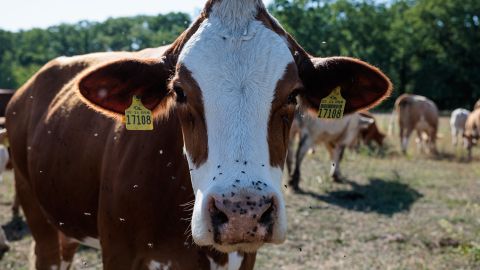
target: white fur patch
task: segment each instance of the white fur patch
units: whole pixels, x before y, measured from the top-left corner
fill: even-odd
[[[186,66],[201,89],[203,98],[208,138],[208,158],[206,162],[191,172],[192,183],[196,196],[192,224],[192,234],[196,243],[202,245],[212,244],[213,238],[205,224],[209,221],[206,206],[208,195],[234,192],[246,188],[247,184],[260,179],[270,186],[279,201],[278,213],[279,219],[275,226],[273,239],[284,238],[286,222],[283,198],[281,191],[281,170],[277,168],[270,168],[268,137],[268,125],[271,107],[278,81],[282,78],[289,64],[295,62],[283,38],[264,26],[261,22],[250,19],[242,27],[226,25],[223,18],[216,15],[222,7],[213,7],[212,15],[204,22],[186,44],[179,58],[179,63]],[[255,5],[260,1],[243,0],[236,4]],[[241,179],[242,183],[232,187],[233,179]],[[232,1],[221,1],[222,3],[234,5]],[[191,169],[195,166],[188,157]],[[241,7],[247,13],[250,7]],[[211,180],[216,177],[216,181]]]
[[[240,254],[237,252],[233,252],[228,254],[228,260],[227,264],[223,265],[220,265],[215,262],[212,258],[208,257],[210,264],[210,270],[236,270],[240,269],[241,266],[243,261],[244,256]]]
[[[243,261],[243,255],[242,255],[237,252],[232,252],[234,253],[229,253],[228,260],[228,270],[236,270],[240,269],[241,266]]]

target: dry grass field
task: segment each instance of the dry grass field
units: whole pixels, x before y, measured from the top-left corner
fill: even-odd
[[[289,228],[288,239],[283,245],[263,247],[259,253],[256,269],[383,269],[480,269],[480,149],[474,149],[474,162],[464,163],[465,152],[461,148],[455,149],[450,145],[448,118],[442,118],[438,146],[440,156],[430,157],[416,152],[412,140],[408,156],[400,155],[397,135],[387,138],[387,147],[380,151],[372,151],[362,147],[358,153],[347,151],[342,167],[347,181],[341,184],[332,183],[328,177],[329,163],[326,152],[321,146],[314,155],[308,156],[303,165],[302,194],[286,194]],[[0,183],[0,223],[12,239],[11,249],[0,262],[0,269],[27,269],[27,260],[31,237],[20,221],[10,222],[9,204],[12,199],[12,173],[7,171],[4,182]],[[76,269],[101,269],[100,255],[97,251],[84,248],[76,256]],[[381,130],[386,131],[389,119],[388,115],[377,115]]]

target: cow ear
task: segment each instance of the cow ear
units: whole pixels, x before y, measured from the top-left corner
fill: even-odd
[[[159,59],[121,59],[92,69],[85,73],[78,82],[78,89],[82,96],[97,109],[101,111],[105,110],[115,115],[124,114],[125,110],[130,106],[134,95],[140,97],[142,102],[145,107],[152,111],[164,106],[158,106],[167,103],[169,95],[168,87],[169,72],[163,60]]]
[[[392,90],[392,85],[389,79],[377,68],[357,59],[345,57],[332,57],[328,58],[308,58],[299,68],[300,76],[304,85],[304,90],[301,94],[303,102],[311,109],[317,110],[322,99],[329,95],[335,88],[340,87],[342,97],[346,100],[345,109],[345,113],[349,113],[364,109],[368,109],[377,105],[384,99],[390,95]]]

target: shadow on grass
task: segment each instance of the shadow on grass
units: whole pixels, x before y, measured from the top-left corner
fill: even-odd
[[[7,240],[11,242],[22,240],[24,237],[30,234],[30,231],[27,224],[25,222],[22,217],[14,217],[7,223],[2,225],[2,227],[5,233]]]
[[[300,191],[299,195],[307,195],[330,204],[335,205],[350,210],[362,212],[371,212],[389,216],[405,211],[409,211],[411,207],[419,198],[423,197],[423,195],[408,185],[399,182],[397,177],[391,180],[387,180],[376,178],[370,178],[369,183],[365,185],[361,185],[347,179],[343,182],[351,186],[351,190],[339,190],[328,192],[325,194],[319,194],[308,191]]]

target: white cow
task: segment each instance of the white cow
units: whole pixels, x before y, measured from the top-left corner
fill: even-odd
[[[289,184],[294,190],[299,190],[300,172],[301,163],[307,152],[317,144],[323,143],[328,151],[333,164],[329,175],[336,181],[340,181],[341,177],[340,168],[340,163],[342,159],[345,148],[355,146],[359,137],[359,133],[367,128],[375,121],[370,118],[362,116],[358,113],[349,114],[338,120],[319,119],[306,113],[303,116],[297,115],[294,121],[293,127],[297,127],[298,132],[300,139],[298,148],[296,154],[296,158],[295,167]],[[293,149],[292,142],[289,145],[289,154],[287,158],[287,166],[289,170],[291,169]],[[292,140],[294,136],[291,135]]]
[[[463,137],[463,135],[465,128],[465,124],[469,115],[471,112],[468,110],[462,108],[458,108],[453,111],[451,115],[450,122],[452,141],[452,143],[455,147],[458,143],[458,137]]]

